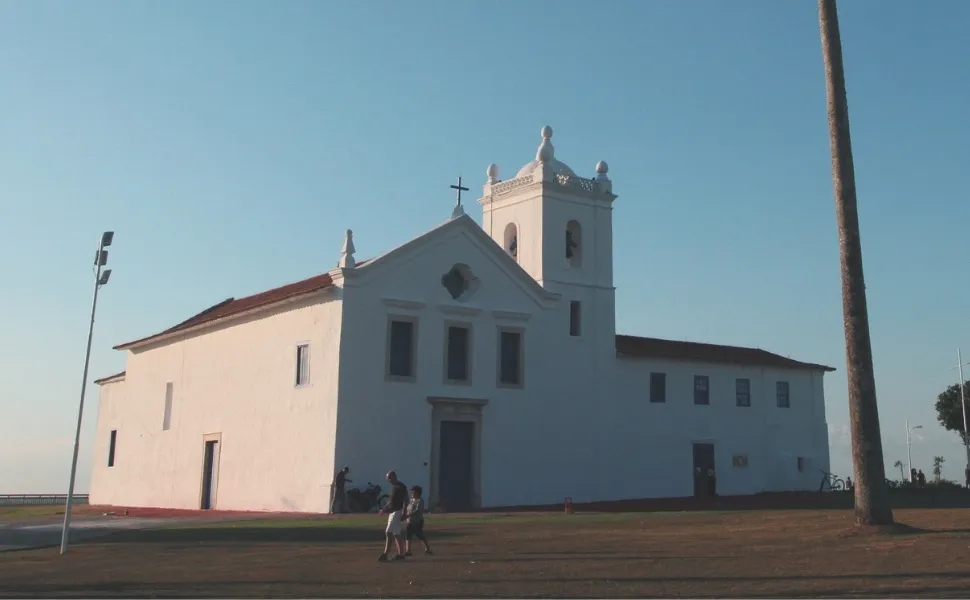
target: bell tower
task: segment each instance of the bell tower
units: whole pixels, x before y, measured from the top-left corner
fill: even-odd
[[[596,346],[607,356],[615,356],[615,296],[613,282],[613,259],[612,216],[614,195],[606,161],[596,163],[594,177],[580,177],[567,165],[556,158],[552,141],[553,129],[547,125],[541,129],[541,141],[534,159],[519,169],[514,178],[504,181],[499,178],[499,167],[494,164],[489,166],[480,204],[483,208],[483,229],[542,286],[563,296],[565,311],[569,311],[569,336],[582,338]]]
[[[607,165],[603,160],[596,164],[594,178],[580,177],[568,166],[556,158],[552,141],[553,128],[546,126],[541,129],[542,139],[534,159],[522,167],[511,180],[499,180],[499,167],[493,164],[489,166],[480,204],[483,208],[483,229],[531,275],[542,285],[550,289],[559,285],[590,286],[613,289],[612,222],[612,204],[616,197],[613,193]]]

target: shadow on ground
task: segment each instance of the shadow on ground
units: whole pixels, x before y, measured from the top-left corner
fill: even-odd
[[[818,492],[812,491],[795,491],[791,492],[766,492],[750,495],[730,495],[713,498],[691,497],[669,498],[626,499],[572,504],[575,511],[620,512],[716,511],[721,510],[746,511],[793,510],[850,510],[854,508],[854,494],[847,491]],[[970,488],[923,488],[889,489],[889,498],[893,509],[939,509],[970,508]],[[564,504],[543,505],[491,507],[482,509],[482,512],[563,512]]]
[[[331,543],[380,542],[384,540],[383,522],[376,522],[371,526],[308,527],[304,526],[256,527],[246,525],[211,527],[157,529],[120,532],[88,542],[104,544],[158,543],[162,544],[193,543],[228,544],[241,543]],[[452,531],[435,531],[435,539],[444,539],[462,537],[460,533]]]
[[[745,598],[886,597],[894,596],[913,597],[927,595],[909,587],[881,587],[877,590],[856,589],[852,582],[860,582],[873,578],[885,581],[902,581],[927,577],[939,580],[958,580],[970,577],[970,572],[907,573],[881,575],[859,574],[816,576],[710,577],[611,577],[607,579],[567,578],[526,578],[516,580],[522,583],[545,585],[550,584],[590,584],[609,587],[615,585],[649,583],[656,584],[711,583],[732,586],[742,584],[791,583],[783,592],[743,594]],[[14,591],[19,596],[48,597],[58,595],[68,595],[128,597],[207,597],[224,596],[228,588],[237,597],[263,597],[267,594],[280,597],[304,597],[308,589],[324,591],[324,598],[328,586],[354,585],[360,582],[334,579],[327,577],[309,577],[296,580],[289,579],[202,581],[187,583],[167,581],[121,581],[99,584],[49,584],[45,583],[18,585]],[[821,593],[810,584],[817,580],[846,581],[846,589],[839,594]],[[963,597],[966,587],[951,585],[933,588],[930,597]],[[536,597],[535,591],[523,596]],[[440,595],[430,594],[421,597],[435,597]],[[711,596],[703,593],[694,597]]]

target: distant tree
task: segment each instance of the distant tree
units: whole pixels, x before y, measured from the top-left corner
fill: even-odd
[[[944,457],[940,456],[934,457],[933,475],[935,476],[935,479],[938,483],[942,477],[942,473],[943,465],[945,461]]]
[[[937,414],[938,421],[942,427],[949,431],[953,431],[960,435],[962,442],[966,444],[966,433],[964,427],[963,412],[960,394],[960,388],[958,384],[953,384],[939,395],[935,406]],[[970,398],[970,380],[964,383],[964,393],[969,400]]]
[[[898,468],[900,469],[901,477],[901,481],[905,481],[906,477],[905,476],[904,466],[901,460],[896,460],[893,466]]]

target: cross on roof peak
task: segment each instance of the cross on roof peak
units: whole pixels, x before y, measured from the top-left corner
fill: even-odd
[[[462,186],[462,178],[463,177],[459,176],[457,185],[451,185],[450,188],[456,190],[456,197],[457,195],[456,202],[457,202],[456,206],[461,206],[461,191],[469,191],[469,188]]]

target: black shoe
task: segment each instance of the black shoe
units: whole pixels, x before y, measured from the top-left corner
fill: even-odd
[[[430,550],[432,549],[427,549],[424,551],[425,555],[431,555],[434,553]]]
[[[378,559],[378,562],[384,562],[388,561],[388,558],[386,554],[381,554]]]
[[[403,560],[405,559],[405,555],[401,554],[399,554],[394,557],[395,562],[396,561],[399,560]]]

